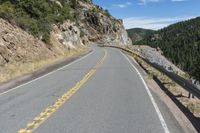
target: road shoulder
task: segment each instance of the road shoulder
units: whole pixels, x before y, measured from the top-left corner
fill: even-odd
[[[43,67],[39,69],[29,73],[25,74],[22,75],[8,81],[0,84],[0,95],[2,95],[21,86],[38,79],[55,71],[65,66],[70,64],[71,63],[75,62],[75,61],[85,57],[86,56],[92,53],[93,51],[94,50],[90,49],[88,50],[87,50],[82,53],[78,53],[70,57],[68,57],[62,60],[60,60],[54,63]]]
[[[189,132],[193,133],[197,132],[191,123],[184,114],[176,105],[167,95],[166,93],[162,91],[162,90],[159,86],[153,79],[149,78],[147,73],[141,68],[139,64],[135,61],[133,57],[128,56],[131,60],[134,65],[138,69],[145,80],[152,93],[155,100],[158,105],[160,110],[163,115],[164,119],[165,119],[169,129],[171,130],[176,129],[181,130],[187,133]],[[176,132],[176,130],[174,131],[170,131],[172,132]],[[173,124],[172,122],[173,120]]]

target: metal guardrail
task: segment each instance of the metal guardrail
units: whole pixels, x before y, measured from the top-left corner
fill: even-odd
[[[139,55],[128,49],[123,48],[118,46],[113,46],[103,45],[99,45],[102,47],[111,47],[120,49],[129,53],[133,54],[137,56],[153,67],[170,78],[171,79],[182,87],[187,91],[191,93],[195,96],[200,99],[200,88],[197,86],[193,84],[189,81],[180,76],[175,74],[172,72],[167,71],[166,69],[159,65],[155,63],[153,63],[149,61],[143,57]]]

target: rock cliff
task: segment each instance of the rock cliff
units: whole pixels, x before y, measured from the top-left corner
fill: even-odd
[[[80,1],[79,2],[79,8],[77,11],[79,15],[80,21],[79,19],[80,25],[80,29],[82,29],[82,32],[86,34],[86,35],[90,41],[99,41],[103,43],[112,43],[116,45],[126,45],[131,44],[131,40],[130,40],[126,31],[123,25],[123,24],[122,20],[118,19],[115,18],[110,15],[108,11],[98,6],[94,5],[93,4]]]

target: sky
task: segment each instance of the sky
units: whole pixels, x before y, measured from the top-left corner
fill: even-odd
[[[186,20],[200,16],[200,0],[92,0],[95,4],[99,5],[105,9],[108,9],[111,14],[115,17],[119,19],[123,19],[124,25],[126,29],[135,28],[143,28],[157,30],[165,27],[171,24],[181,21]]]

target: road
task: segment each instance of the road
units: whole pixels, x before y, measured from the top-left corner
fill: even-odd
[[[146,86],[138,72],[126,57],[119,50],[108,48],[107,49],[95,47],[93,52],[70,64],[40,78],[12,90],[7,93],[0,95],[0,132],[3,133],[27,132],[46,133],[127,133],[179,133],[183,132],[181,128],[165,106]]]

